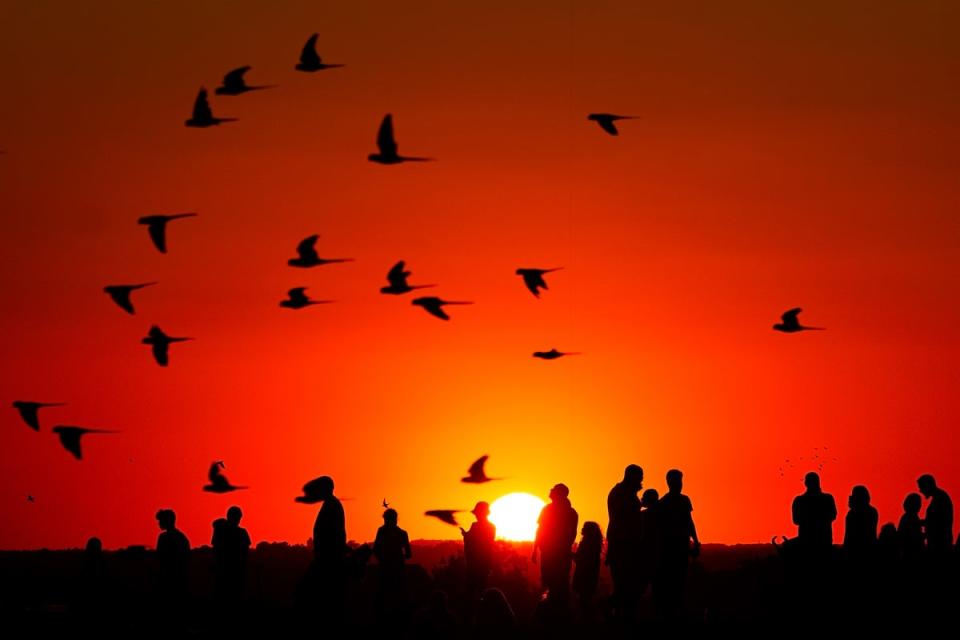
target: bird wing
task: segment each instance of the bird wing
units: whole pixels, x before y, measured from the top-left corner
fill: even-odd
[[[468,470],[468,473],[471,478],[485,478],[484,466],[489,456],[485,455],[475,461]]]
[[[156,341],[152,343],[152,353],[157,363],[161,366],[168,366],[168,358],[169,344],[165,341]]]
[[[107,292],[111,299],[119,306],[130,314],[134,314],[135,312],[130,296],[132,291],[128,288],[116,287],[107,287]]]
[[[289,290],[288,295],[291,301],[298,304],[304,304],[309,302],[309,298],[305,294],[306,287],[297,287]]]
[[[596,120],[599,125],[603,130],[609,134],[614,136],[618,135],[618,130],[615,125],[613,120],[609,118],[597,118]]]
[[[214,461],[211,465],[208,472],[208,478],[211,483],[216,484],[218,480],[222,480],[224,479],[220,471],[220,467],[222,466],[222,462],[218,461]]]
[[[244,79],[245,73],[251,69],[251,66],[245,66],[232,70],[225,75],[223,79],[223,86],[230,88],[245,88],[246,86]]]
[[[322,61],[316,51],[316,43],[319,35],[315,32],[306,42],[302,50],[300,58],[301,63],[308,66],[318,66]]]
[[[148,225],[148,231],[151,239],[158,250],[162,253],[166,253],[166,242],[165,238],[166,220],[153,220]]]
[[[434,316],[444,320],[449,320],[450,316],[442,309],[441,303],[437,302],[437,303],[426,305],[424,305],[424,309],[429,313]]]
[[[455,526],[458,524],[454,514],[457,512],[450,510],[430,510],[425,512],[425,515],[436,518],[445,523]]]
[[[397,155],[398,148],[394,136],[391,114],[386,114],[380,126],[377,137],[377,145],[382,155],[389,156]]]
[[[398,287],[406,284],[406,278],[411,274],[405,270],[405,261],[398,261],[390,270],[387,275],[387,279],[390,284]]]
[[[315,245],[319,237],[317,233],[302,240],[297,247],[297,252],[300,257],[304,259],[316,259],[319,257],[315,249]]]
[[[58,432],[58,436],[63,447],[74,456],[78,460],[82,460],[81,442],[80,442],[83,431],[76,428],[61,428]]]
[[[798,324],[798,314],[802,312],[802,308],[793,308],[783,313],[781,317],[783,322],[786,324]]]
[[[538,278],[539,276],[535,273],[525,273],[523,276],[523,280],[525,285],[531,293],[537,297],[539,297],[538,282]]]
[[[208,102],[206,89],[201,88],[195,101],[193,111],[193,118],[196,120],[209,120],[213,118],[213,114]]]
[[[27,425],[35,430],[39,431],[39,422],[38,413],[39,405],[28,403],[17,403],[15,405],[22,419]]]

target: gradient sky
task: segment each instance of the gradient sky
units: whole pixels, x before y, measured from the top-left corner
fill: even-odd
[[[193,544],[209,542],[211,520],[240,503],[253,540],[306,541],[317,509],[292,502],[303,482],[326,472],[344,498],[350,539],[372,540],[386,496],[413,538],[453,537],[457,530],[421,516],[427,508],[460,508],[516,490],[542,495],[562,480],[582,518],[606,523],[605,496],[628,462],[644,466],[648,485],[663,490],[666,469],[681,467],[704,541],[752,542],[791,532],[789,505],[809,464],[777,472],[783,462],[829,447],[823,482],[843,509],[852,484],[868,484],[883,521],[894,520],[920,472],[931,472],[959,498],[960,216],[960,45],[956,2],[523,2],[494,0],[443,2],[22,2],[0,7],[0,238],[0,388],[4,405],[17,398],[69,402],[44,414],[42,433],[33,433],[7,408],[0,418],[0,548],[79,546],[97,534],[108,548],[156,541],[155,510],[171,506]],[[445,298],[475,300],[444,323],[377,290],[398,258]],[[240,121],[204,131],[183,127],[199,86],[215,87],[226,70],[248,64],[248,82],[280,87],[234,98],[211,96],[214,112]],[[383,167],[368,162],[380,118],[392,112],[401,153],[437,157],[437,163]],[[88,438],[83,463],[71,459],[48,429],[58,423],[122,430],[123,434]],[[197,210],[201,217],[170,226],[168,255],[154,251],[137,216]],[[157,367],[140,341],[152,323],[197,341],[173,348],[169,369]],[[357,258],[353,263],[299,271],[285,266],[300,239],[317,232],[320,255]],[[139,314],[128,317],[100,291],[106,283],[161,281],[135,298]],[[316,30],[323,60],[348,66],[315,75],[292,70],[304,40]],[[564,267],[538,302],[512,273],[519,266]],[[252,489],[226,497],[200,492],[213,459],[225,459],[229,479]],[[301,285],[338,303],[294,313],[276,306],[288,288]],[[794,305],[823,332],[783,336],[770,327]],[[490,453],[488,472],[509,479],[480,487],[458,483],[472,459]],[[593,110],[638,115],[613,139],[584,118]],[[553,362],[533,360],[530,352],[555,347],[585,355]]]

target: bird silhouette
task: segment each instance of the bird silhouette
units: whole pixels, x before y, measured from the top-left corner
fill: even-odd
[[[146,282],[148,283],[120,285],[109,285],[104,287],[103,290],[118,306],[130,314],[134,316],[135,310],[131,300],[131,293],[136,290],[157,284],[157,282]]]
[[[185,123],[186,127],[203,128],[219,125],[223,123],[236,121],[238,118],[218,118],[213,116],[207,97],[207,89],[201,88],[194,103],[192,115]]]
[[[777,331],[788,333],[798,332],[806,330],[826,330],[822,327],[814,327],[804,326],[799,323],[798,316],[802,309],[800,308],[793,308],[781,315],[782,323],[774,324],[772,328]]]
[[[368,156],[369,161],[387,165],[405,162],[422,162],[433,161],[433,158],[400,156],[398,153],[398,147],[394,137],[392,118],[391,113],[384,116],[379,129],[376,142],[379,152]]]
[[[305,483],[302,488],[302,495],[295,498],[295,502],[306,504],[314,504],[323,501],[321,494],[325,485],[330,482],[328,477],[319,477]],[[346,500],[345,498],[340,498],[341,501]]]
[[[76,426],[59,425],[52,428],[52,432],[58,435],[61,445],[78,460],[82,460],[81,437],[86,434],[93,433],[101,434],[114,433],[118,433],[117,431],[94,429]]]
[[[247,85],[244,79],[244,75],[253,67],[250,66],[245,66],[232,70],[225,75],[221,86],[215,89],[216,95],[223,95],[236,96],[247,92],[277,87],[275,85],[261,85],[255,86]]]
[[[214,493],[225,493],[248,488],[245,486],[232,486],[224,474],[223,476],[222,469],[226,467],[222,461],[216,461],[211,464],[208,473],[208,477],[210,484],[203,486],[203,491]]]
[[[35,503],[35,498],[33,495],[29,494],[26,497],[28,502],[33,503]]]
[[[288,259],[288,265],[293,267],[308,268],[327,264],[349,262],[354,260],[350,258],[324,259],[319,257],[315,249],[315,245],[319,237],[317,233],[306,238],[299,243],[296,250],[298,254],[297,258]]]
[[[433,284],[427,285],[409,285],[407,280],[411,273],[405,270],[405,262],[401,260],[394,265],[387,274],[388,286],[381,287],[380,292],[384,294],[401,295],[417,289],[428,288],[437,286]]]
[[[429,510],[425,512],[425,516],[436,518],[445,523],[454,526],[459,526],[458,522],[454,514],[463,512],[463,510]]]
[[[495,480],[500,480],[504,478],[493,478],[487,477],[484,468],[489,456],[485,455],[475,461],[468,470],[468,476],[461,478],[461,482],[472,484],[480,484]]]
[[[420,297],[412,300],[412,305],[419,306],[432,315],[443,320],[449,320],[450,316],[444,311],[442,307],[448,305],[468,305],[474,303],[467,301],[449,301],[436,297]]]
[[[18,411],[25,424],[36,431],[40,431],[39,416],[39,409],[47,407],[52,407],[65,406],[66,403],[38,402],[17,400],[12,403],[12,407]]]
[[[565,356],[576,355],[580,355],[580,352],[560,352],[554,348],[549,351],[536,351],[532,353],[533,357],[545,360],[554,360]]]
[[[193,338],[185,337],[172,337],[163,332],[157,325],[153,325],[149,331],[148,336],[142,339],[142,343],[151,345],[154,358],[160,366],[167,366],[169,361],[168,355],[169,347],[172,343],[188,341],[193,340]]]
[[[305,44],[302,50],[299,63],[295,67],[296,70],[304,72],[314,72],[333,68],[337,68],[345,66],[344,64],[327,64],[323,63],[316,50],[316,44],[318,37],[318,33],[313,33]]]
[[[535,297],[539,298],[541,289],[547,290],[548,286],[543,276],[548,273],[554,272],[563,269],[563,267],[544,269],[530,268],[519,268],[515,271],[516,275],[521,276],[526,287]]]
[[[385,510],[386,509],[390,508],[390,504],[387,502],[385,498],[383,498],[382,502],[382,506]]]
[[[191,212],[192,213],[184,213],[168,215],[163,215],[159,214],[140,217],[138,220],[138,224],[147,226],[150,237],[157,249],[162,253],[166,253],[167,249],[166,244],[166,227],[168,222],[182,218],[195,217],[199,214]]]
[[[310,298],[304,293],[307,287],[298,287],[288,290],[288,298],[280,301],[279,306],[292,309],[301,309],[313,305],[325,304],[332,303],[332,300],[315,300]]]
[[[595,122],[606,132],[611,135],[616,136],[620,133],[615,125],[615,122],[620,120],[637,119],[637,116],[627,116],[605,113],[592,113],[588,115],[587,119]]]

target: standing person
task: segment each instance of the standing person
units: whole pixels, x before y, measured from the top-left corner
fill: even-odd
[[[951,499],[944,489],[938,487],[934,477],[928,473],[918,477],[917,484],[921,494],[929,500],[923,521],[923,530],[928,552],[935,562],[941,562],[946,560],[951,550],[953,542],[952,528],[953,524],[953,508]]]
[[[160,509],[156,514],[156,519],[161,530],[156,543],[156,554],[158,569],[158,603],[162,609],[161,613],[165,619],[172,621],[181,614],[187,596],[188,584],[188,569],[190,553],[190,544],[188,539],[176,526],[176,513],[170,509]]]
[[[832,547],[832,524],[837,516],[836,504],[833,496],[822,491],[819,474],[811,472],[804,477],[805,492],[794,499],[792,507],[792,515],[793,523],[798,526],[798,540],[800,547],[808,557],[822,559],[827,558]]]
[[[634,463],[625,467],[623,479],[610,490],[607,500],[608,519],[606,563],[609,567],[613,586],[612,603],[615,616],[623,621],[630,622],[635,616],[636,605],[640,597],[638,580],[639,544],[642,533],[641,515],[641,504],[637,494],[642,489],[643,479],[643,469]]]
[[[373,548],[373,554],[377,559],[379,567],[379,586],[377,599],[379,612],[398,609],[403,602],[405,562],[412,557],[412,551],[407,532],[398,526],[398,512],[388,507],[383,513],[384,524],[377,531]]]
[[[845,518],[845,525],[843,547],[849,559],[858,569],[865,568],[865,565],[871,558],[877,544],[878,510],[870,504],[871,497],[866,486],[858,485],[853,487],[848,500],[849,510]]]
[[[573,591],[577,594],[584,622],[592,623],[595,618],[595,606],[594,601],[598,588],[603,546],[603,535],[599,524],[592,521],[584,522],[581,532],[581,539],[574,555],[575,568],[573,578]]]
[[[346,576],[346,553],[347,549],[344,510],[341,502],[334,494],[334,480],[328,476],[322,476],[315,481],[314,490],[316,499],[323,502],[316,519],[313,530],[314,558],[314,569],[318,583],[321,613],[326,614],[329,622],[334,625],[343,616]]]
[[[490,508],[488,503],[484,501],[477,502],[471,513],[477,518],[468,531],[460,528],[464,541],[464,557],[466,566],[468,597],[471,600],[485,590],[488,577],[493,568],[495,561],[495,547],[496,527],[489,519]]]
[[[572,559],[572,547],[576,539],[579,517],[568,498],[569,490],[563,483],[554,486],[549,493],[550,503],[543,508],[538,519],[538,527],[533,549],[532,561],[536,564],[539,550],[542,587],[547,591],[549,599],[565,608],[569,591],[570,574]]]
[[[662,537],[658,514],[659,494],[656,490],[651,488],[644,491],[641,498],[641,535],[638,554],[637,581],[637,595],[638,599],[643,597],[648,587],[657,575],[662,548]]]
[[[666,473],[668,492],[657,502],[656,511],[660,527],[661,543],[661,554],[658,571],[654,581],[654,600],[660,618],[672,619],[681,615],[689,557],[699,555],[700,543],[692,515],[693,509],[691,499],[682,493],[683,475],[680,470],[672,469]]]
[[[213,550],[216,574],[216,589],[218,597],[223,604],[237,604],[242,600],[246,584],[249,549],[252,543],[247,530],[240,526],[243,514],[239,506],[230,506],[225,517],[214,521],[211,543]]]

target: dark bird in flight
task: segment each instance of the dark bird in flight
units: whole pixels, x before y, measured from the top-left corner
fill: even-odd
[[[613,136],[617,136],[619,132],[614,123],[619,120],[637,119],[637,116],[624,116],[606,113],[593,113],[588,115],[587,119],[596,122],[604,131]]]
[[[195,217],[199,214],[190,212],[192,213],[184,213],[168,215],[162,215],[158,214],[140,217],[138,220],[138,224],[147,226],[150,237],[157,249],[162,253],[166,253],[166,229],[167,223],[173,220],[190,217]]]
[[[82,460],[81,441],[81,437],[86,434],[93,433],[105,434],[108,433],[119,433],[116,431],[93,429],[75,426],[58,425],[52,428],[52,431],[58,435],[61,445],[78,460]]]
[[[302,495],[295,498],[296,502],[307,504],[313,504],[324,501],[325,498],[329,493],[331,489],[330,478],[326,476],[322,476],[306,482],[302,488]],[[341,500],[346,500],[346,498],[341,498]]]
[[[315,245],[319,237],[317,233],[306,238],[299,243],[296,250],[298,254],[297,258],[288,259],[288,265],[294,267],[309,268],[326,264],[347,262],[354,261],[350,258],[324,259],[319,257],[315,249]]]
[[[390,270],[387,275],[389,286],[381,287],[380,292],[384,294],[400,295],[405,294],[417,289],[428,288],[436,286],[432,284],[428,285],[409,285],[407,281],[412,272],[405,270],[405,261],[398,261]]]
[[[246,489],[248,487],[231,485],[225,475],[223,475],[222,470],[225,466],[222,461],[216,461],[211,464],[208,473],[208,477],[210,484],[204,486],[203,490],[207,492],[218,493],[226,493],[238,490]]]
[[[540,293],[540,289],[548,290],[548,286],[543,277],[545,274],[557,271],[563,269],[562,266],[557,268],[542,269],[530,268],[519,268],[515,271],[516,275],[521,276],[525,285],[534,296],[539,298]]]
[[[103,290],[118,306],[130,314],[135,315],[135,310],[131,300],[131,293],[136,290],[157,284],[157,282],[149,282],[145,283],[128,285],[109,285],[104,287]]]
[[[154,358],[160,366],[167,366],[169,361],[168,355],[169,347],[172,343],[188,341],[194,339],[187,337],[173,337],[166,335],[158,326],[153,325],[149,331],[148,336],[142,339],[143,344],[151,345]]]
[[[437,297],[420,297],[412,300],[412,304],[421,307],[430,314],[438,318],[445,320],[449,320],[450,316],[444,311],[442,307],[448,305],[468,305],[474,303],[467,301],[447,301]]]
[[[311,305],[325,304],[332,303],[332,300],[314,300],[310,298],[304,293],[307,287],[298,287],[288,290],[288,298],[279,302],[279,306],[292,309],[301,309]]]
[[[32,495],[28,494],[27,497],[27,501],[31,503],[35,503],[35,497]]]
[[[249,66],[243,66],[229,72],[225,75],[221,86],[215,89],[216,95],[223,95],[236,96],[251,91],[273,88],[277,85],[265,85],[253,86],[245,84],[244,75],[253,67]]]
[[[814,327],[804,326],[799,323],[798,316],[802,309],[800,308],[793,308],[781,315],[782,322],[773,325],[772,329],[786,333],[800,332],[806,330],[826,330],[822,327]]]
[[[207,97],[207,90],[201,87],[194,104],[192,117],[184,122],[187,127],[202,128],[218,125],[222,123],[237,121],[237,118],[218,118],[213,116]]]
[[[464,511],[462,510],[429,510],[425,512],[425,516],[436,518],[445,523],[454,526],[459,526],[455,516],[455,514]]]
[[[327,64],[323,63],[316,50],[316,42],[319,34],[315,33],[307,40],[302,50],[300,57],[300,61],[295,67],[296,70],[306,72],[312,72],[341,67],[346,66],[343,64]]]
[[[17,410],[25,424],[36,431],[40,431],[39,417],[38,413],[40,408],[50,407],[65,406],[66,403],[55,403],[45,402],[23,401],[17,400],[12,403],[13,408]]]
[[[560,352],[554,348],[549,351],[537,351],[533,352],[533,357],[545,360],[554,360],[565,356],[576,355],[580,355],[580,352]]]
[[[493,478],[487,477],[484,468],[485,464],[488,459],[489,455],[484,455],[473,463],[468,470],[468,476],[461,478],[461,483],[480,484],[495,480],[500,480],[503,478]]]
[[[386,114],[379,128],[376,143],[380,153],[369,154],[368,159],[369,161],[387,165],[405,162],[422,162],[433,161],[433,158],[400,156],[398,153],[398,147],[394,137],[392,118],[392,114]]]
[[[382,506],[384,509],[388,509],[390,506],[388,502],[387,502],[385,498],[383,498],[382,502]]]

